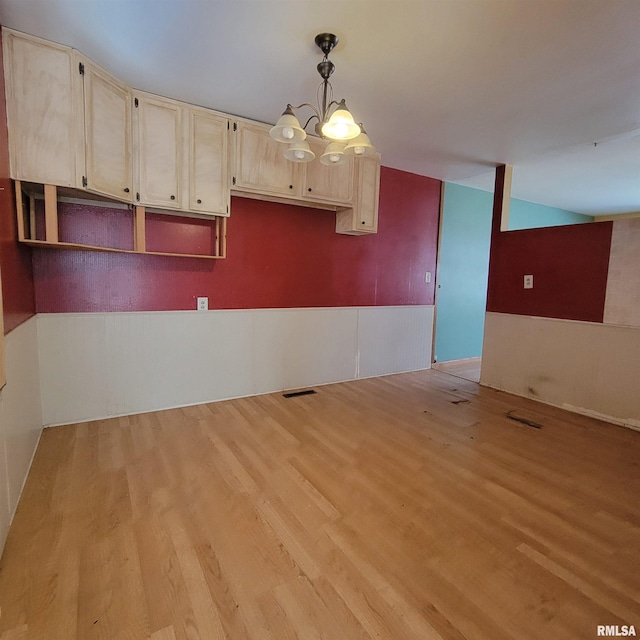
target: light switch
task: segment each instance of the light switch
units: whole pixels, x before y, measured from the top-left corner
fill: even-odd
[[[533,289],[533,275],[524,275],[524,289]]]
[[[430,283],[431,281],[431,272],[427,271],[425,275],[425,283]]]

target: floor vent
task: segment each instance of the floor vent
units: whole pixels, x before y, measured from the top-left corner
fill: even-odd
[[[312,389],[308,389],[310,390],[306,390],[291,392],[284,393],[283,396],[285,398],[290,398],[308,395],[316,394],[316,391]]]
[[[511,415],[515,412],[512,410],[507,413],[506,415],[509,419],[520,423],[530,427],[538,429],[542,429],[542,425],[532,420],[522,417],[515,415]]]

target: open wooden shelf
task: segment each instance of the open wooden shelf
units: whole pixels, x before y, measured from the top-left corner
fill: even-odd
[[[132,250],[97,246],[85,244],[64,242],[49,242],[41,240],[33,240],[25,239],[20,242],[33,247],[42,248],[70,250],[81,250],[101,252],[120,253],[143,255],[193,258],[214,259],[221,259],[225,256],[198,254],[176,253]]]
[[[144,206],[130,206],[133,218],[133,249],[94,245],[82,243],[59,241],[58,206],[59,189],[54,185],[41,185],[30,183],[23,185],[22,181],[15,181],[15,188],[18,229],[18,238],[20,242],[33,247],[68,250],[76,250],[158,256],[207,259],[226,259],[226,217],[214,216],[210,220],[215,224],[215,239],[213,243],[214,250],[212,254],[201,254],[170,252],[148,251],[146,247],[146,211]],[[44,198],[44,239],[37,239],[35,202],[36,198]],[[101,197],[96,199],[96,204],[114,201]],[[202,216],[198,216],[194,219],[202,220]]]

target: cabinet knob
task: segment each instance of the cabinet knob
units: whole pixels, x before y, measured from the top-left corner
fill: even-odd
[[[308,189],[308,192],[312,192],[312,188],[310,186]]]
[[[131,192],[130,191],[130,190],[127,186],[125,189],[124,187],[124,192],[127,193]]]
[[[293,189],[293,185],[289,185],[289,189]]]
[[[171,195],[170,198],[171,200],[175,200],[175,196],[173,195]]]
[[[197,203],[200,204],[202,203],[202,200],[201,199],[197,199]]]
[[[362,222],[361,220],[361,224],[363,224],[363,225],[367,223],[363,220]]]

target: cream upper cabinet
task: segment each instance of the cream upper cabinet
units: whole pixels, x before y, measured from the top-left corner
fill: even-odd
[[[380,169],[380,156],[354,158],[356,176],[353,208],[338,212],[336,219],[336,232],[355,235],[377,232],[379,195]]]
[[[132,201],[131,128],[131,91],[117,80],[70,48],[3,28],[11,173],[11,178],[60,186],[81,187],[126,201]]]
[[[229,119],[212,113],[203,109],[189,108],[189,209],[195,212],[212,213],[229,216],[230,196],[229,165]]]
[[[303,196],[307,199],[317,200],[339,204],[350,204],[352,200],[354,173],[353,159],[349,158],[346,163],[335,166],[325,165],[320,162],[320,157],[326,148],[327,142],[320,139],[308,136],[306,140],[316,157],[313,161],[304,164],[305,174]]]
[[[72,49],[4,28],[2,32],[5,71],[11,178],[70,187],[81,186],[84,173],[84,150],[82,92],[82,82]]]
[[[141,204],[166,208],[182,209],[183,127],[183,108],[177,103],[147,94],[134,92],[134,114],[137,181],[137,195]]]
[[[287,197],[300,197],[302,193],[302,183],[303,167],[298,163],[294,163],[283,157],[284,145],[272,139],[269,135],[270,126],[257,123],[251,123],[244,121],[238,121],[237,126],[236,136],[235,188],[243,190],[282,196]]]
[[[174,209],[205,214],[228,215],[230,194],[228,153],[229,119],[225,116],[180,102],[141,92],[134,92],[134,148],[136,160],[136,198],[140,204],[166,209]]]
[[[92,63],[78,56],[79,64],[83,65],[85,128],[86,177],[86,186],[89,190],[131,202],[133,198],[131,111],[132,96],[131,90],[105,71]]]
[[[330,206],[350,205],[353,199],[354,187],[354,164],[351,158],[344,165],[330,166],[320,164],[320,158],[326,146],[325,142],[318,138],[309,136],[307,140],[316,157],[313,161],[305,163],[292,162],[284,157],[286,146],[273,140],[269,135],[270,125],[241,121],[237,125],[236,137],[235,190],[302,201],[309,201]]]

